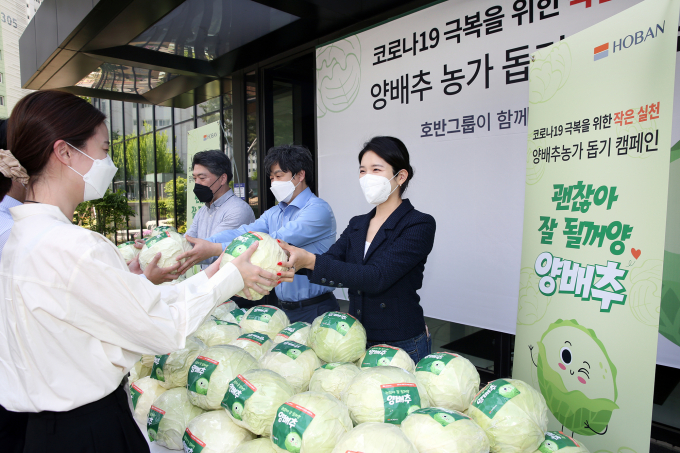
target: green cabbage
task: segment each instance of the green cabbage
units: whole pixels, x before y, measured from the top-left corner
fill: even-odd
[[[269,438],[265,437],[266,438],[259,438],[245,443],[232,452],[234,453],[277,453],[273,446]]]
[[[128,241],[117,246],[118,249],[126,263],[132,260],[137,257],[140,253],[140,249],[134,247],[135,241]]]
[[[178,263],[176,258],[181,254],[191,249],[191,245],[186,240],[183,236],[173,232],[166,231],[149,239],[143,247],[139,255],[139,261],[141,269],[145,270],[148,265],[157,253],[161,252],[162,255],[156,266],[163,268],[170,267]]]
[[[268,272],[276,274],[289,269],[276,264],[287,261],[287,256],[276,240],[272,238],[268,234],[259,232],[249,232],[235,238],[225,249],[220,268],[233,260],[248,249],[250,245],[259,240],[258,248],[251,257],[250,262]],[[252,300],[259,300],[263,298],[263,295],[251,290]],[[285,326],[282,326],[275,331],[267,333],[271,337],[275,336],[277,332]],[[245,292],[241,291],[236,294],[245,298]],[[270,291],[274,288],[272,287],[259,285]]]
[[[160,386],[159,382],[149,377],[145,377],[129,384],[130,393],[133,409],[133,415],[136,421],[142,430],[146,432],[146,426],[148,413],[152,404],[166,389]]]
[[[589,453],[589,451],[583,444],[579,444],[577,441],[561,432],[553,431],[546,433],[545,438],[535,453],[553,453],[559,451],[559,453]]]
[[[258,360],[273,347],[273,344],[267,335],[257,332],[252,332],[254,333],[243,334],[235,340],[230,343],[229,344],[243,349],[254,357],[254,358]]]
[[[316,318],[312,325],[308,341],[321,360],[329,363],[336,362],[347,362],[356,361],[365,353],[367,336],[363,325],[355,318],[347,313],[337,312],[329,312]]]
[[[204,412],[202,409],[191,404],[188,398],[186,389],[182,388],[176,388],[163,392],[154,402],[149,410],[146,429],[150,440],[157,442],[158,445],[175,450],[183,450],[182,438],[189,422]]]
[[[258,332],[267,334],[269,338],[273,338],[284,328],[290,324],[288,317],[284,311],[276,307],[265,305],[253,307],[247,311],[239,323],[242,329],[242,333],[249,333]]]
[[[132,368],[129,373],[129,382],[134,382],[142,378],[150,375],[154,362],[154,355],[143,355],[140,359]]]
[[[234,346],[221,345],[212,347],[202,352],[193,363],[189,372],[187,387],[190,401],[195,405],[207,410],[215,410],[221,408],[221,403],[228,389],[230,383],[236,376],[256,367],[258,362],[249,354],[243,350]]]
[[[304,345],[290,341],[286,341],[277,345],[269,352],[264,355],[259,361],[260,367],[271,370],[279,374],[286,379],[293,388],[296,393],[307,391],[309,386],[309,382],[315,370],[321,366],[319,359],[312,349]]]
[[[382,422],[400,425],[408,414],[416,410],[430,406],[429,398],[424,388],[418,381],[414,375],[400,368],[391,366],[382,366],[362,369],[352,380],[345,390],[341,394],[341,400],[348,406],[352,420],[357,424],[368,422]]]
[[[415,375],[425,388],[433,405],[439,407],[462,412],[466,411],[479,389],[480,383],[480,377],[475,367],[469,360],[456,354],[439,352],[427,356],[418,362]]]
[[[341,437],[352,429],[352,423],[346,406],[328,393],[314,392],[305,392],[294,396],[279,407],[272,428],[271,441],[277,453],[330,453]]]
[[[238,338],[241,334],[241,329],[239,325],[219,320],[207,320],[196,331],[194,335],[210,347],[218,345],[226,345]]]
[[[273,339],[274,343],[280,343],[287,340],[296,342],[304,345],[308,345],[308,340],[311,329],[311,324],[304,322],[296,322],[291,324],[280,331]]]
[[[151,232],[151,237],[157,236],[165,232],[177,233],[177,231],[174,227],[170,226],[156,226]]]
[[[431,407],[413,412],[402,422],[401,428],[404,433],[414,444],[420,453],[489,453],[490,449],[489,441],[484,431],[469,417],[460,412],[437,407]]]
[[[219,320],[228,322],[239,323],[235,320],[229,319],[231,312],[239,308],[236,303],[231,300],[227,300],[214,308],[210,313],[209,317],[213,317]]]
[[[368,422],[359,425],[341,437],[338,443],[331,453],[361,452],[374,453],[419,453],[413,444],[397,426],[391,424],[372,422]]]
[[[506,379],[499,379],[489,383],[476,395],[468,410],[468,415],[486,432],[490,442],[490,451],[494,453],[533,453],[543,441],[548,422],[548,410],[543,396],[528,384],[520,380]]]
[[[272,427],[278,408],[295,394],[294,390],[283,377],[270,370],[257,369],[246,372],[232,380],[227,393],[222,401],[222,405],[236,424],[258,435],[270,436]]]
[[[189,370],[193,362],[199,354],[206,346],[202,341],[192,336],[187,338],[184,348],[169,354],[154,356],[154,366],[151,371],[151,377],[159,381],[159,385],[167,389],[178,387],[186,387]]]
[[[207,412],[196,417],[189,424],[183,436],[184,451],[199,451],[202,453],[218,453],[231,452],[239,446],[255,438],[253,434],[247,430],[236,425],[223,410]]]
[[[351,381],[360,371],[357,366],[350,362],[332,363],[326,364],[316,370],[312,376],[309,385],[309,391],[328,392],[340,400],[341,393]]]
[[[384,344],[373,346],[366,351],[360,360],[361,363],[360,368],[368,368],[378,366],[393,366],[401,368],[412,374],[415,370],[415,364],[410,355],[400,348]]]

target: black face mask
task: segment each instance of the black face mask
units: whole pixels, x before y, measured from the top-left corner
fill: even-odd
[[[212,185],[214,185],[217,180],[209,186],[207,186],[196,183],[193,190],[194,193],[200,202],[205,203],[212,201],[214,194],[211,189]]]

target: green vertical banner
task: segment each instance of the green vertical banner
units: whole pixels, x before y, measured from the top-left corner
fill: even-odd
[[[520,287],[513,377],[526,381],[541,391],[551,412],[549,430],[561,431],[583,442],[590,451],[604,453],[636,453],[649,452],[655,365],[659,325],[661,289],[649,283],[660,282],[663,274],[675,64],[680,0],[646,0],[565,40],[534,53],[529,68],[529,109],[527,167]]]
[[[188,132],[187,163],[187,229],[190,227],[197,212],[204,205],[197,198],[193,191],[195,184],[192,177],[192,164],[193,156],[200,151],[215,150],[220,150],[220,127],[219,122],[214,122]]]

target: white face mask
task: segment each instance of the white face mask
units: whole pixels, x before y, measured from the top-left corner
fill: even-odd
[[[301,181],[296,185],[293,184],[292,180],[295,176],[294,174],[290,181],[272,181],[270,189],[274,195],[278,202],[289,203],[292,197],[295,190]]]
[[[398,175],[398,173],[389,180],[385,177],[377,175],[368,174],[360,178],[360,184],[365,197],[368,203],[375,205],[378,205],[384,203],[394,191],[400,187],[398,184],[392,191],[390,181]]]
[[[68,167],[81,176],[85,182],[84,195],[84,201],[88,201],[98,199],[103,197],[118,169],[113,162],[109,155],[103,159],[94,159],[74,146],[66,142],[70,146],[93,161],[91,169],[84,175],[70,166]]]

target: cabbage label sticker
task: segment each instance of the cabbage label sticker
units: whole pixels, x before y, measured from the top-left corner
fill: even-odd
[[[138,386],[133,383],[130,387],[130,391],[132,403],[133,405],[133,409],[136,409],[136,405],[139,398],[144,392]]]
[[[163,355],[156,355],[154,358],[154,363],[151,372],[150,377],[159,381],[165,382],[163,369],[164,365],[168,358],[170,354]]]
[[[263,238],[255,233],[249,232],[235,238],[225,249],[225,253],[230,255],[234,257],[238,257],[249,248],[249,246],[258,241],[262,240]]]
[[[213,321],[218,325],[229,325],[233,326],[240,327],[239,324],[234,323],[226,321],[221,320],[213,316]]]
[[[201,453],[206,446],[206,444],[197,437],[187,428],[182,438],[184,453]]]
[[[237,339],[240,340],[247,340],[255,343],[261,346],[267,341],[269,340],[269,339],[268,335],[260,333],[254,332],[255,333],[250,333],[242,335]]]
[[[559,450],[563,448],[572,447],[580,447],[580,445],[573,439],[562,432],[557,432],[554,431],[550,432],[546,432],[545,439],[539,447],[538,452],[543,453],[551,453]]]
[[[245,314],[247,310],[243,309],[239,309],[241,308],[233,310],[230,313],[235,319],[239,324]]]
[[[471,418],[467,416],[460,412],[441,408],[425,408],[417,410],[412,413],[417,414],[428,415],[443,426],[445,427],[454,422],[460,420],[471,420]]]
[[[171,234],[166,231],[146,241],[146,244],[147,248],[150,248],[157,243],[162,240],[167,238],[171,238]]]
[[[235,379],[230,382],[228,390],[221,404],[226,410],[230,412],[233,417],[238,420],[242,420],[242,415],[246,401],[257,391],[256,387],[241,375],[238,375]]]
[[[269,306],[255,306],[247,317],[248,320],[257,320],[265,323],[269,323],[269,322],[279,309]]]
[[[321,368],[329,370],[332,370],[340,366],[344,365],[351,364],[351,362],[335,362],[333,363],[329,363],[325,364],[320,367]]]
[[[309,326],[310,325],[304,322],[295,322],[280,331],[277,336],[280,336],[284,338],[288,338],[298,331],[304,328]]]
[[[188,376],[188,383],[187,388],[192,391],[201,395],[206,395],[208,391],[210,377],[220,363],[215,360],[202,356],[198,356],[191,366]]]
[[[299,453],[301,449],[304,433],[315,417],[314,413],[303,407],[291,402],[287,402],[279,407],[272,429],[272,434],[271,438],[274,444],[280,448],[293,453]]]
[[[384,419],[385,423],[395,424],[399,425],[411,413],[421,408],[420,396],[417,387],[416,383],[399,383],[395,384],[385,384],[381,386],[383,397],[385,414]]]
[[[136,243],[133,241],[129,241],[118,245],[117,247],[120,249],[127,246],[133,245]]]
[[[153,231],[155,232],[159,232],[174,231],[174,228],[169,226],[156,226]]]
[[[491,382],[480,391],[471,404],[476,407],[490,418],[494,418],[495,414],[502,408],[506,402],[521,393],[514,385],[503,379],[499,379]]]
[[[357,319],[348,314],[340,312],[327,312],[324,316],[321,322],[321,327],[323,327],[335,330],[343,336],[345,336]]]
[[[361,368],[382,366],[389,366],[392,360],[399,350],[399,348],[385,345],[380,346],[374,346],[368,349],[363,361],[362,360]]]
[[[157,434],[159,425],[162,419],[166,412],[152,405],[149,412],[147,420],[147,433],[150,441],[153,442],[157,439]]]
[[[430,354],[424,358],[419,361],[416,367],[416,371],[421,371],[430,372],[439,375],[450,361],[459,356],[457,354],[442,352]]]
[[[284,341],[272,349],[272,352],[279,352],[285,354],[294,360],[298,358],[302,353],[310,348],[304,345],[291,341]]]

